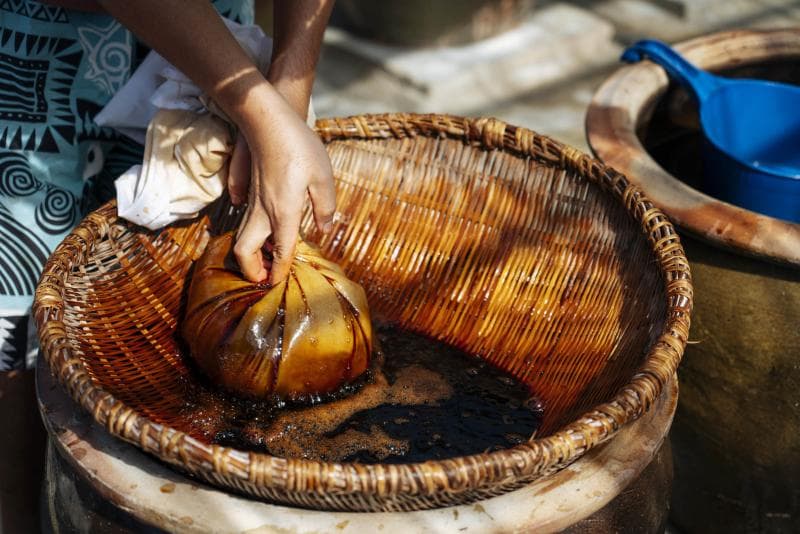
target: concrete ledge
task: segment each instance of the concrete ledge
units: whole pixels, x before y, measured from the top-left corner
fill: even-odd
[[[771,27],[797,25],[797,15],[789,16],[789,10],[793,7],[797,8],[799,4],[796,0],[606,0],[592,3],[592,11],[614,24],[621,41],[630,42],[643,38],[654,38],[672,42],[733,27],[748,27],[759,24],[761,20],[768,20]]]
[[[396,79],[397,84],[403,86],[404,96],[413,111],[460,112],[483,108],[489,103],[507,100],[533,90],[616,60],[621,49],[613,43],[614,29],[612,24],[586,10],[560,3],[538,10],[518,28],[495,37],[465,46],[428,49],[401,48],[383,45],[361,39],[339,29],[331,28],[326,32],[325,45],[343,50],[370,62]],[[324,98],[336,96],[321,94],[317,99],[317,106],[326,107]]]

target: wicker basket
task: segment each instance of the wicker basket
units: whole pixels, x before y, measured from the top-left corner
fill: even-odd
[[[261,498],[314,508],[360,511],[420,509],[465,502],[505,492],[572,462],[647,410],[676,370],[687,339],[692,301],[691,273],[672,224],[626,178],[593,159],[544,136],[491,119],[472,120],[448,116],[399,114],[323,120],[316,125],[329,150],[337,179],[339,216],[329,237],[316,236],[309,214],[303,219],[307,237],[321,243],[324,251],[367,289],[373,314],[478,354],[533,386],[546,405],[546,416],[538,438],[506,450],[421,464],[361,465],[285,459],[208,444],[186,433],[187,423],[180,418],[180,381],[193,379],[176,342],[183,291],[193,263],[205,245],[209,231],[221,231],[237,222],[227,210],[153,234],[118,220],[112,203],[89,215],[60,246],[46,265],[36,296],[35,314],[47,363],[73,397],[109,431],[169,463],[210,482]]]

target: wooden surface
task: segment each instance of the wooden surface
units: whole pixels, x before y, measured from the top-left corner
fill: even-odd
[[[650,411],[639,420],[621,430],[615,439],[593,450],[572,465],[519,490],[470,505],[415,512],[352,513],[311,511],[257,502],[217,490],[182,475],[109,434],[78,409],[41,363],[37,375],[40,407],[58,457],[48,459],[48,493],[46,521],[56,521],[54,531],[68,523],[78,521],[78,532],[125,531],[126,513],[146,525],[173,532],[255,532],[259,533],[364,532],[398,533],[475,531],[480,532],[555,532],[570,527],[573,532],[607,532],[633,528],[638,532],[660,532],[665,521],[671,471],[668,449],[658,454],[673,417],[677,398],[677,383],[673,379]]]

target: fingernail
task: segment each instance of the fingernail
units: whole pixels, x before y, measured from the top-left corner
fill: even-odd
[[[332,230],[333,226],[331,222],[326,222],[325,224],[324,222],[322,229],[323,233],[330,233]]]

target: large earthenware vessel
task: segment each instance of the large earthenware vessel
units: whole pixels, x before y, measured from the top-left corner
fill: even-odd
[[[675,467],[672,513],[674,523],[689,532],[799,531],[800,527],[800,225],[761,215],[711,198],[693,187],[701,177],[701,138],[694,103],[684,91],[670,84],[663,70],[650,62],[622,67],[600,87],[587,114],[588,141],[599,159],[629,175],[680,228],[697,289],[692,338],[680,371],[681,396],[672,435]],[[711,35],[676,46],[694,64],[721,74],[800,83],[800,31],[737,31]]]
[[[333,15],[333,21],[345,27],[357,35],[384,43],[402,46],[439,46],[464,44],[487,38],[516,27],[533,9],[536,0],[460,0],[456,2],[447,2],[423,0],[392,0],[376,2],[371,0],[339,0]]]

